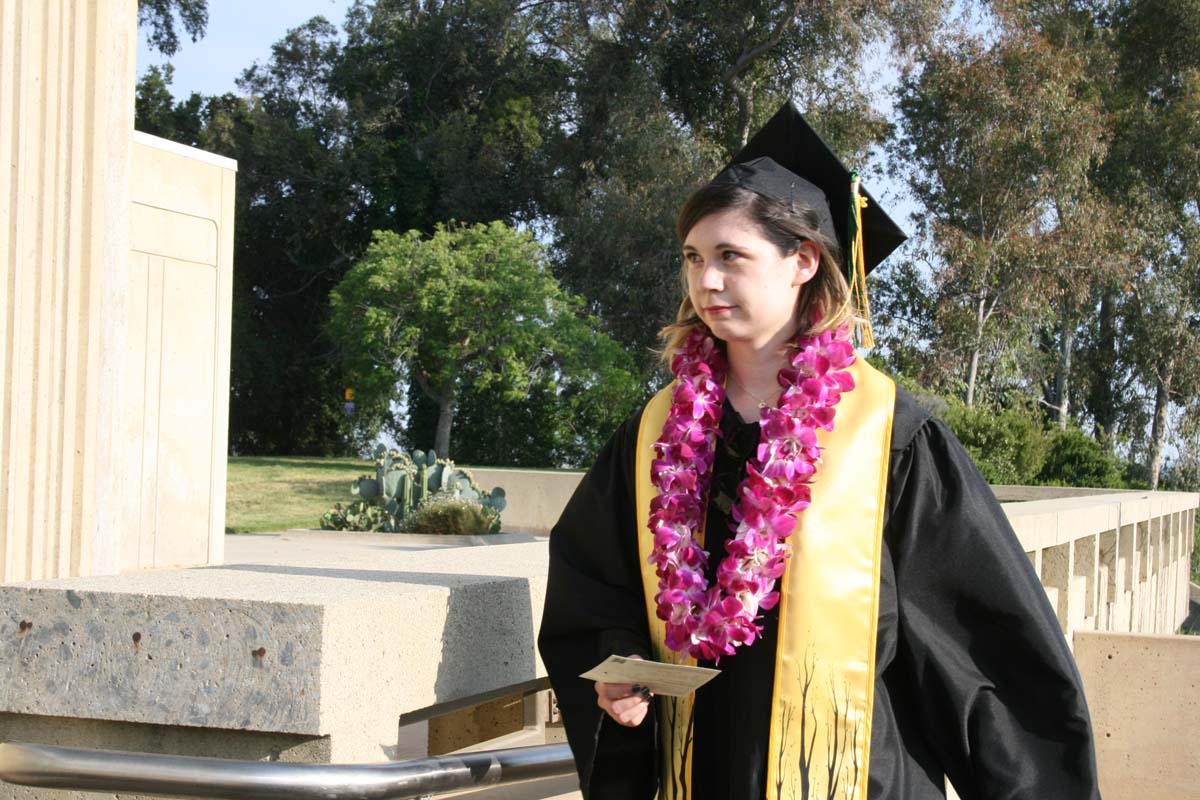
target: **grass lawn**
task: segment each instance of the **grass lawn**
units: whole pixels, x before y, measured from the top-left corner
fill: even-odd
[[[350,485],[357,476],[374,473],[374,463],[349,458],[339,459],[300,457],[231,457],[228,461],[226,516],[226,533],[275,531],[298,527],[317,528],[322,515],[336,502],[347,502],[351,499]]]

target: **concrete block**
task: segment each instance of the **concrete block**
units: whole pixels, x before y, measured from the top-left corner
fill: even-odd
[[[1081,632],[1074,635],[1074,652],[1085,689],[1094,727],[1101,790],[1105,800],[1143,800],[1147,798],[1170,798],[1174,800],[1200,800],[1200,746],[1200,637]]]
[[[523,730],[526,722],[524,695],[515,694],[493,700],[474,706],[431,718],[428,722],[428,747],[430,755],[440,755],[452,752],[486,740]]]
[[[316,735],[320,734],[320,686],[313,681],[321,672],[323,609],[310,605],[95,591],[0,587],[0,640],[12,645],[0,649],[0,710],[13,713],[250,730]]]
[[[544,599],[547,541],[530,537],[481,537],[490,544],[475,546],[461,538],[302,533],[229,537],[230,564],[223,567],[149,572],[120,576],[66,579],[0,586],[0,640],[17,644],[0,650],[0,712],[327,737],[329,758],[336,762],[377,762],[396,752],[400,718],[421,719],[523,686],[536,686],[545,673],[537,659],[534,640]]]
[[[1070,606],[1070,584],[1072,548],[1068,543],[1043,549],[1041,580],[1050,602],[1055,611],[1059,623],[1064,631],[1068,631],[1071,623]]]
[[[1075,539],[1072,544],[1073,554],[1070,582],[1070,604],[1072,615],[1070,630],[1088,629],[1096,628],[1097,606],[1097,582],[1099,535],[1091,535]]]

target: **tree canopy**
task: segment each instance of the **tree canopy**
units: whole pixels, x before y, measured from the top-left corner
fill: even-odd
[[[861,169],[884,153],[917,206],[914,240],[871,278],[881,362],[895,374],[940,396],[968,439],[1023,442],[1024,428],[997,435],[979,415],[1055,429],[1064,449],[1092,458],[1070,435],[1084,430],[1106,456],[1135,464],[1121,474],[1155,484],[1168,458],[1181,465],[1197,458],[1187,414],[1200,406],[1200,0],[992,0],[988,3],[767,0],[575,1],[356,0],[341,27],[318,17],[284,34],[266,61],[247,66],[235,94],[173,100],[170,67],[148,69],[137,87],[138,128],[234,157],[239,161],[230,446],[242,453],[334,453],[351,446],[340,396],[353,377],[364,403],[355,435],[368,437],[385,425],[402,435],[431,436],[453,388],[456,456],[533,464],[586,463],[628,404],[665,380],[653,348],[678,299],[678,251],[672,219],[687,194],[718,170],[785,97],[792,96],[845,161]],[[355,264],[381,264],[381,248],[414,251],[483,231],[540,281],[557,280],[560,314],[544,318],[539,329],[553,340],[541,356],[517,359],[528,375],[502,371],[494,353],[456,362],[459,384],[445,384],[422,352],[398,346],[379,355],[386,376],[375,390],[342,333],[330,297]],[[142,0],[138,17],[162,51],[173,53],[184,35],[201,36],[208,17],[204,0]],[[997,470],[1054,481],[1004,456]],[[589,400],[617,374],[607,408],[597,412]],[[569,332],[550,319],[574,320]]]
[[[138,26],[148,28],[147,39],[150,46],[169,57],[175,55],[181,47],[180,29],[194,42],[204,36],[208,21],[207,0],[138,0]]]
[[[404,234],[382,231],[331,294],[330,333],[344,354],[360,405],[371,415],[386,417],[406,381],[411,381],[438,410],[432,445],[440,457],[451,457],[451,428],[464,395],[486,402],[488,397],[508,409],[533,394],[544,417],[529,422],[555,429],[556,417],[579,410],[570,406],[574,395],[597,389],[587,400],[628,414],[640,391],[635,377],[624,368],[625,355],[578,313],[579,302],[565,294],[552,276],[540,245],[527,233],[521,233],[498,221],[488,224],[437,226],[429,238],[414,229]]]

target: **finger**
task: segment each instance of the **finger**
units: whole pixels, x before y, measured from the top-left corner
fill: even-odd
[[[632,696],[612,701],[609,711],[615,717],[619,717],[640,709],[643,714],[649,703],[639,695]]]
[[[611,687],[606,688],[597,688],[597,705],[606,711],[611,711],[613,703],[631,696],[628,692],[620,692]]]
[[[599,696],[613,700],[629,696],[634,693],[633,684],[613,684],[601,682],[595,682],[595,690]]]
[[[611,715],[615,721],[624,726],[629,727],[635,727],[641,724],[644,720],[648,711],[648,704],[643,703],[616,715]]]

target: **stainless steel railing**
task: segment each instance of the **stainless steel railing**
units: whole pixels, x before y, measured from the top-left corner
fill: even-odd
[[[230,800],[374,800],[418,798],[449,791],[570,774],[574,766],[568,745],[549,745],[466,753],[401,762],[365,765],[317,765],[233,760],[70,748],[36,744],[0,743],[0,780],[25,786]]]

